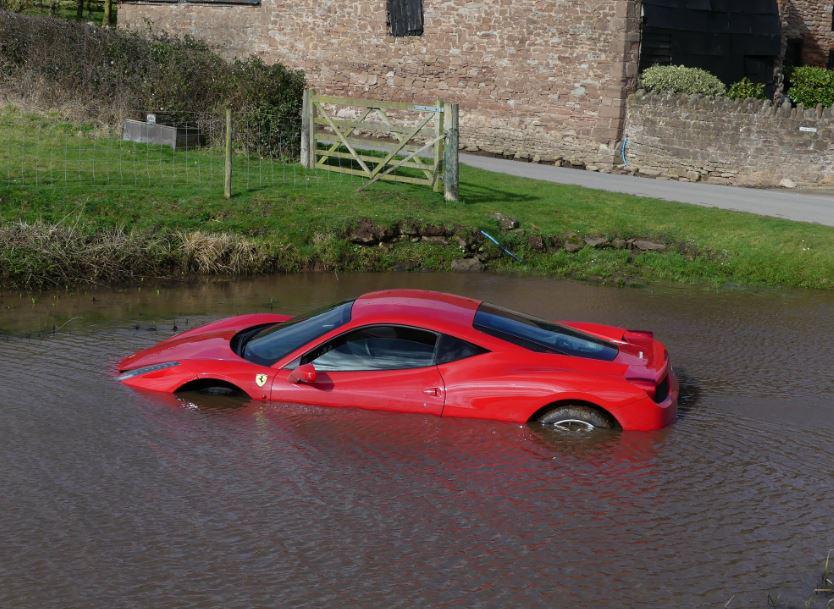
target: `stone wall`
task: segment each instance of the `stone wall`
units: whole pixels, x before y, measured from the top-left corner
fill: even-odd
[[[461,104],[461,144],[465,149],[530,159],[611,166],[624,118],[626,94],[634,84],[639,46],[639,0],[424,0],[424,36],[397,38],[388,35],[386,0],[262,0],[261,6],[120,3],[119,26],[142,29],[149,23],[153,27],[204,39],[229,57],[256,54],[268,62],[280,62],[305,71],[311,86],[323,93],[428,103],[440,98]]]
[[[715,183],[754,186],[777,186],[789,179],[798,186],[829,186],[834,184],[834,108],[816,109],[791,108],[789,104],[778,106],[759,100],[734,101],[723,97],[713,98],[680,95],[668,96],[639,91],[628,98],[625,135],[628,139],[627,152],[628,168],[645,175]]]
[[[802,55],[803,65],[826,66],[830,52],[834,49],[834,33],[832,29],[832,12],[834,12],[834,0],[779,0],[780,11],[782,18],[784,39],[797,38],[803,40]]]

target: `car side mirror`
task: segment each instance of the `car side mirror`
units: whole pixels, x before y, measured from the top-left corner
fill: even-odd
[[[313,364],[309,363],[297,367],[292,371],[288,377],[289,382],[297,384],[299,383],[310,384],[315,383],[317,376],[317,372]]]

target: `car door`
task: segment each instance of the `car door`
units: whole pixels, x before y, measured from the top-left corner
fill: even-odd
[[[442,414],[445,392],[442,378],[435,364],[435,348],[438,338],[437,334],[423,329],[394,325],[371,325],[349,331],[330,340],[310,351],[277,374],[272,391],[272,401],[419,413]],[[295,366],[311,363],[317,371],[314,382],[295,383],[289,377]]]

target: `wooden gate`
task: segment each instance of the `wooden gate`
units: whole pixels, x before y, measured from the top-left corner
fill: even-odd
[[[370,180],[361,186],[360,190],[378,181],[392,181],[427,186],[438,192],[445,190],[446,199],[458,200],[458,106],[438,101],[432,105],[421,105],[402,102],[387,102],[321,95],[317,95],[314,91],[305,91],[302,120],[301,163],[306,167],[365,177]]]

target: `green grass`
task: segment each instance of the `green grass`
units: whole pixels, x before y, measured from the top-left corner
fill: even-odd
[[[89,125],[70,124],[54,116],[27,113],[8,107],[0,111],[0,222],[75,223],[89,233],[115,228],[156,233],[168,231],[228,233],[245,237],[264,249],[294,252],[282,262],[289,271],[322,262],[326,268],[385,269],[407,260],[426,268],[447,269],[452,258],[461,256],[457,247],[404,241],[387,248],[352,246],[343,237],[347,225],[364,216],[383,226],[409,220],[430,224],[489,230],[521,253],[525,261],[522,266],[506,258],[490,262],[490,268],[610,281],[667,282],[787,286],[831,289],[834,285],[834,228],[536,181],[461,167],[461,203],[448,203],[426,188],[381,182],[357,193],[363,179],[326,172],[304,170],[298,165],[237,155],[234,162],[235,194],[229,202],[222,197],[223,160],[218,151],[207,149],[175,152],[164,148],[123,142]],[[637,253],[624,250],[586,248],[572,255],[562,250],[542,254],[527,250],[527,239],[531,234],[562,235],[568,234],[661,240],[674,246],[664,253]],[[496,210],[519,219],[522,229],[501,234],[491,216]]]

